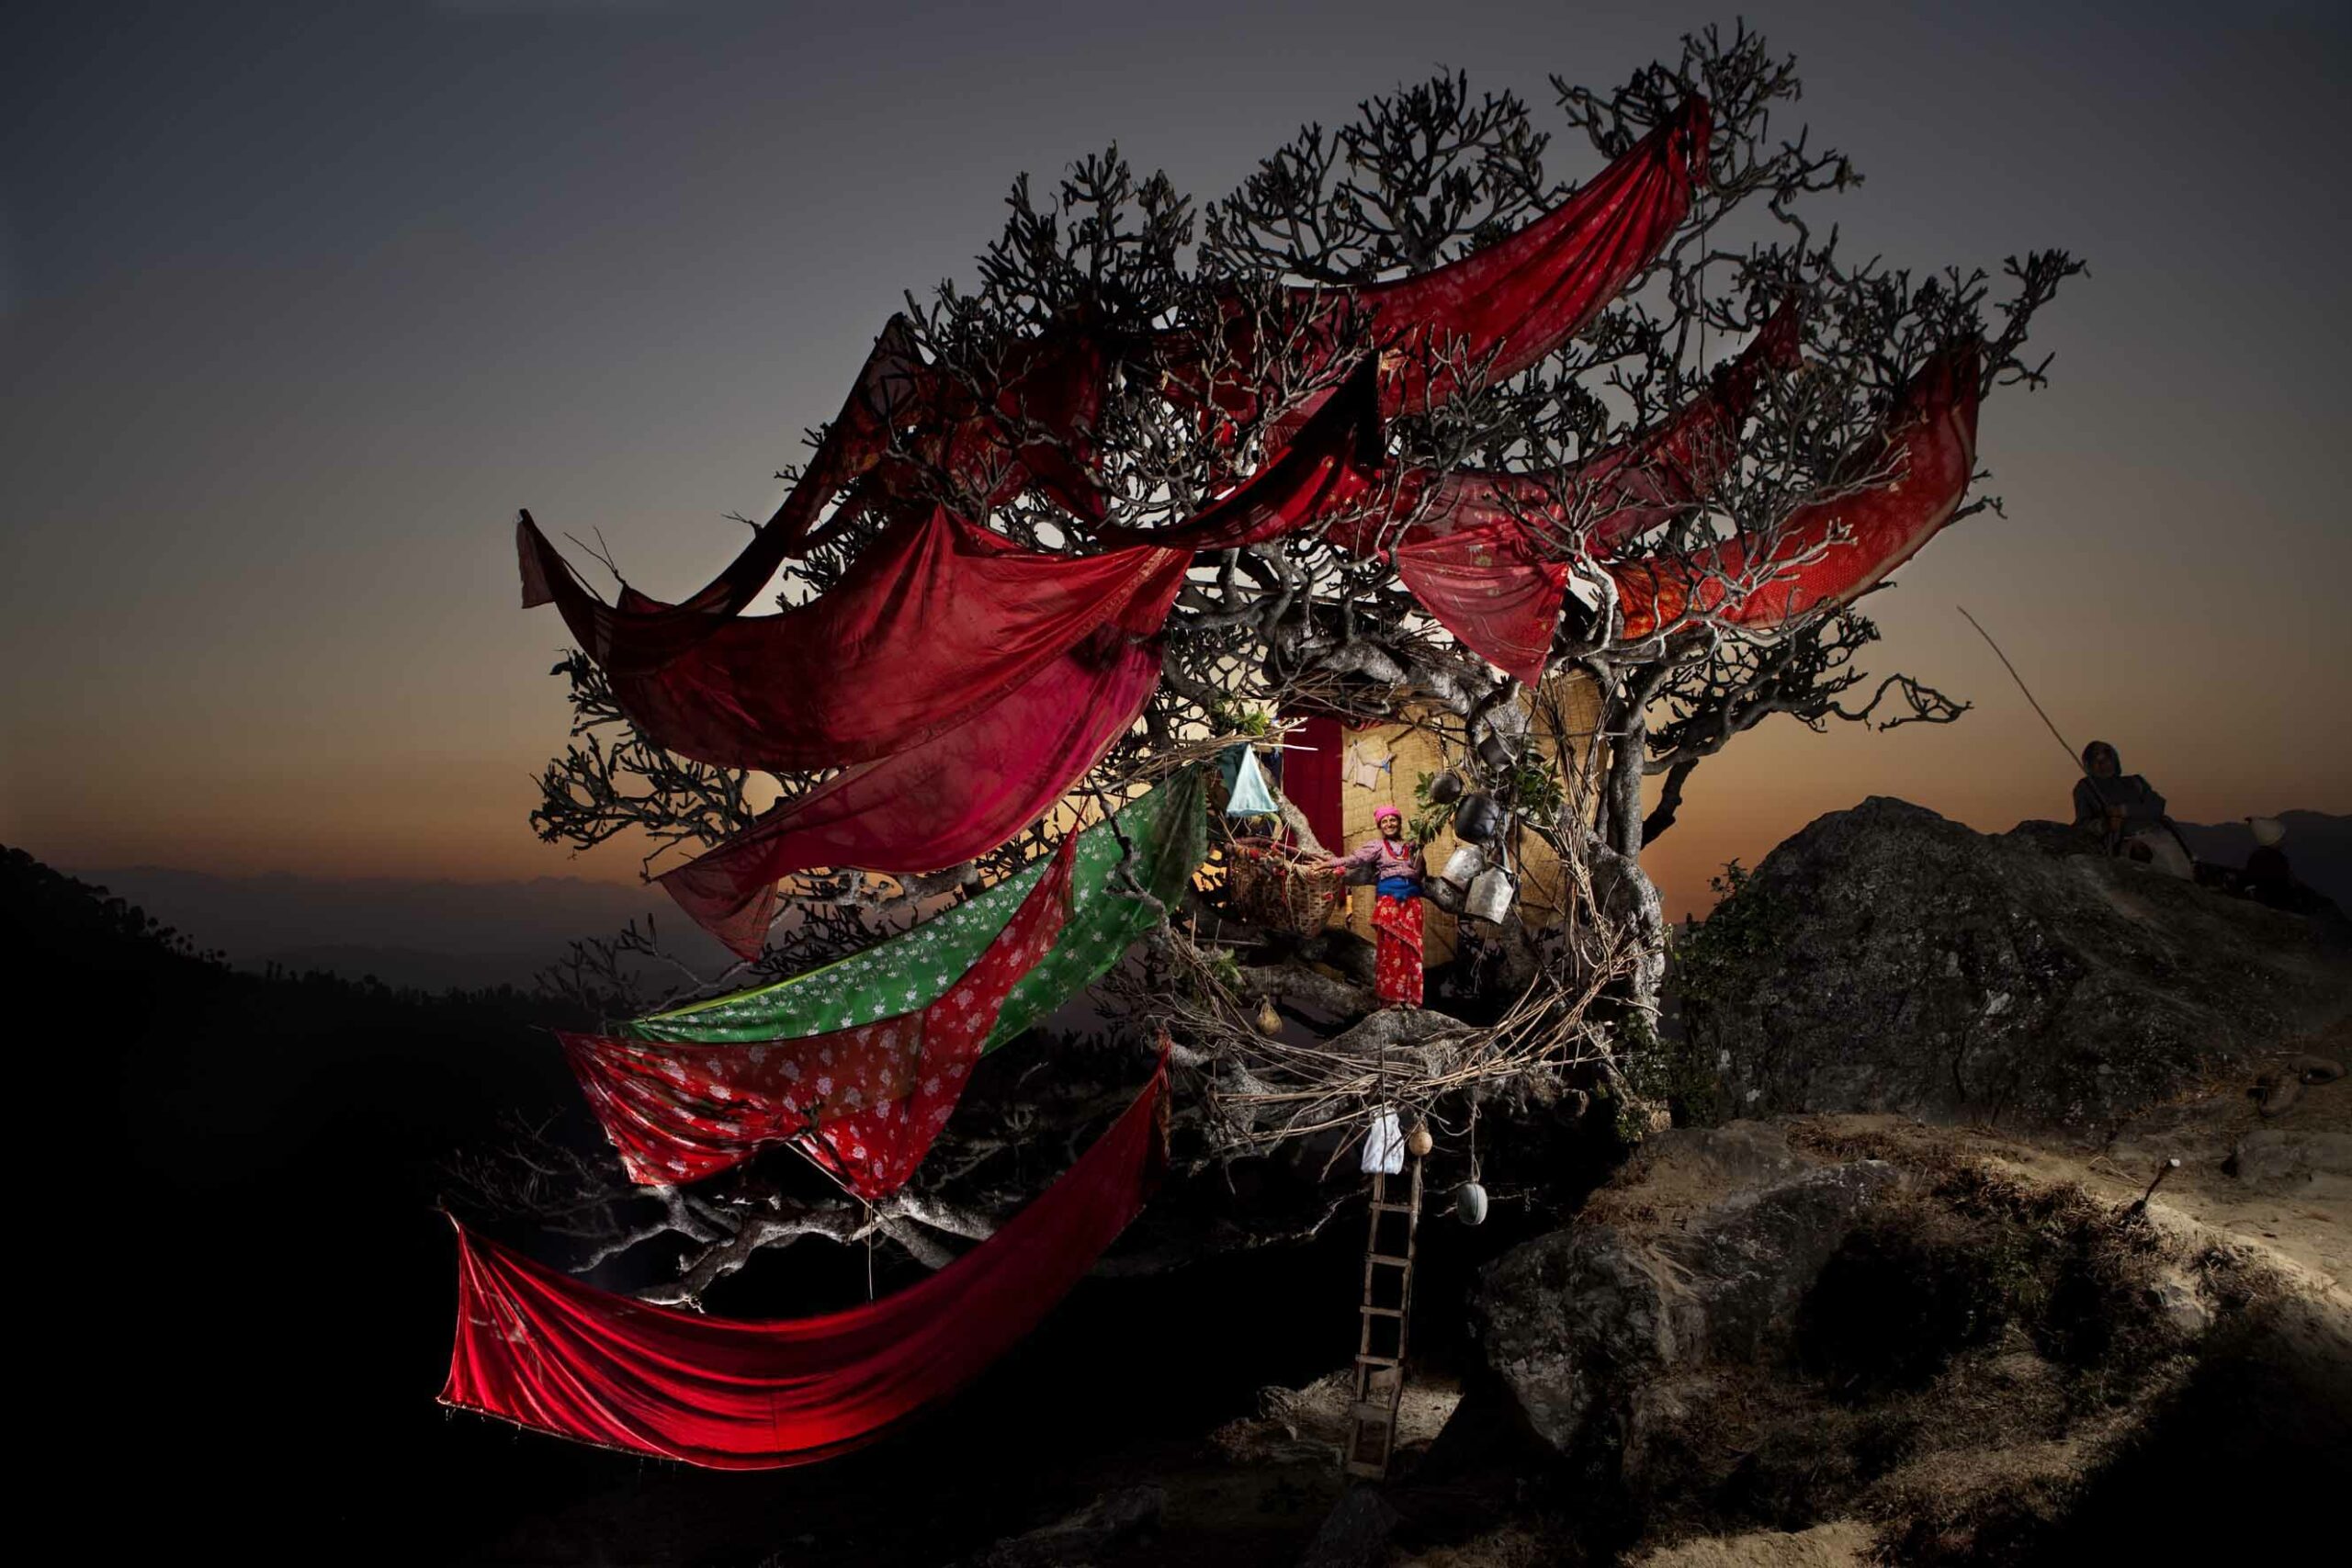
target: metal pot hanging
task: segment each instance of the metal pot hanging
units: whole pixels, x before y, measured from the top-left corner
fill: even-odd
[[[1490,728],[1478,739],[1476,748],[1480,761],[1490,771],[1499,772],[1509,767],[1516,761],[1521,750],[1521,737],[1506,736]]]
[[[1428,799],[1436,804],[1449,804],[1456,800],[1464,792],[1461,778],[1449,770],[1435,775],[1430,782],[1427,792]]]
[[[1486,1189],[1474,1179],[1459,1187],[1454,1193],[1454,1205],[1456,1215],[1464,1225],[1476,1226],[1483,1224],[1487,1214],[1488,1200]]]
[[[1504,812],[1491,796],[1481,791],[1463,795],[1454,809],[1453,829],[1457,838],[1468,842],[1484,843],[1492,840],[1503,826]]]
[[[1499,865],[1484,870],[1471,885],[1464,902],[1464,913],[1469,918],[1497,923],[1508,917],[1516,900],[1516,876]]]
[[[1464,907],[1470,887],[1486,865],[1485,856],[1477,846],[1465,843],[1457,846],[1448,858],[1440,874],[1430,882],[1427,892],[1431,902],[1447,913],[1459,915]]]

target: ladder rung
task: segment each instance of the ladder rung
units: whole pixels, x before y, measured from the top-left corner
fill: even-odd
[[[1387,1404],[1373,1402],[1358,1402],[1351,1408],[1351,1418],[1359,1424],[1385,1427],[1395,1425],[1397,1414],[1396,1406]]]
[[[1417,1206],[1409,1203],[1396,1203],[1382,1201],[1373,1201],[1370,1206],[1374,1211],[1408,1213],[1415,1212]]]
[[[1355,1363],[1359,1366],[1367,1366],[1385,1369],[1399,1367],[1401,1362],[1397,1358],[1383,1357],[1361,1352],[1355,1359]]]
[[[1396,1318],[1401,1319],[1404,1315],[1404,1309],[1376,1306],[1366,1303],[1360,1309],[1364,1315],[1374,1315]]]
[[[1410,1267],[1412,1259],[1405,1256],[1374,1254],[1367,1254],[1367,1263],[1406,1267]]]

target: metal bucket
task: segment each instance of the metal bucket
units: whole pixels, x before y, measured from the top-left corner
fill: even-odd
[[[1464,914],[1469,918],[1498,923],[1509,916],[1516,898],[1516,877],[1502,867],[1492,867],[1481,873],[1471,885],[1464,901]]]
[[[1483,842],[1492,840],[1503,824],[1503,812],[1492,797],[1483,793],[1472,793],[1462,797],[1454,811],[1453,827],[1457,838],[1469,842]]]
[[[1427,890],[1430,901],[1447,913],[1459,915],[1463,910],[1471,886],[1486,864],[1484,854],[1476,846],[1465,843],[1458,846],[1448,858],[1440,874],[1430,882]]]

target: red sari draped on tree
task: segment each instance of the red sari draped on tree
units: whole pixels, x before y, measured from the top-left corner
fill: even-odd
[[[1915,554],[1953,515],[1964,495],[1973,468],[1981,360],[1980,346],[1970,340],[1933,355],[1906,384],[1889,415],[1885,435],[1897,473],[1891,479],[1850,496],[1798,508],[1784,521],[1767,552],[1759,554],[1737,537],[1689,553],[1617,563],[1610,569],[1617,583],[1625,640],[1645,637],[1687,617],[1703,616],[1752,628],[1770,627],[1818,610],[1850,602]]]
[[[1400,579],[1422,606],[1464,645],[1494,665],[1530,685],[1542,679],[1570,576],[1572,539],[1580,533],[1585,553],[1601,561],[1702,499],[1738,459],[1738,438],[1766,372],[1795,364],[1799,353],[1794,306],[1783,305],[1736,357],[1717,369],[1707,389],[1658,425],[1561,473],[1521,475],[1468,470],[1446,474],[1408,473],[1384,521],[1359,514],[1346,523],[1343,543],[1363,549],[1403,530],[1392,553]]]
[[[1705,176],[1712,115],[1707,100],[1693,96],[1651,132],[1552,211],[1496,244],[1421,274],[1378,284],[1293,289],[1309,341],[1333,339],[1349,315],[1370,317],[1372,341],[1382,352],[1381,408],[1385,415],[1425,412],[1454,394],[1463,367],[1480,367],[1487,381],[1501,380],[1535,364],[1582,328],[1654,259],[1687,213],[1695,186]],[[1217,331],[1179,330],[1161,340],[1162,389],[1179,402],[1217,408],[1238,419],[1254,418],[1268,377],[1249,322],[1237,314]],[[1320,368],[1310,348],[1307,369]]]
[[[614,698],[642,735],[666,750],[719,766],[796,772],[869,761],[920,743],[1034,675],[1107,623],[1162,596],[1183,558],[1147,546],[1081,558],[1026,549],[941,508],[899,519],[871,542],[831,592],[777,615],[735,617],[654,671],[608,672]],[[569,626],[586,647],[596,601],[528,525]]]
[[[876,499],[905,500],[918,493],[912,476],[925,462],[995,506],[1036,485],[1080,517],[1099,522],[1103,503],[1091,474],[1091,426],[1107,380],[1108,357],[1089,335],[1068,329],[1012,343],[978,392],[922,360],[910,321],[895,314],[880,334],[844,403],[791,491],[741,552],[704,588],[679,604],[667,604],[624,585],[616,604],[607,605],[583,588],[525,511],[516,531],[525,608],[557,602],[582,649],[609,672],[634,677],[658,670],[742,613],[786,559],[806,555],[820,509],[844,488],[859,485],[834,521],[834,527]],[[892,450],[895,436],[909,455]]]
[[[1064,1176],[986,1241],[927,1280],[870,1304],[815,1318],[735,1321],[645,1303],[593,1288],[458,1227],[458,1292],[455,1344],[441,1402],[573,1440],[718,1469],[763,1469],[817,1462],[876,1440],[900,1421],[954,1393],[1033,1329],[1140,1211],[1164,1165],[1165,1059],[1136,1101]]]
[[[778,880],[799,871],[819,867],[857,867],[893,874],[921,874],[971,860],[1007,841],[1054,806],[1135,722],[1157,683],[1163,656],[1159,638],[1136,632],[1134,623],[1159,624],[1182,581],[1181,555],[1160,594],[963,722],[895,756],[851,768],[770,812],[688,863],[656,878],[685,913],[743,957],[759,953],[776,906]]]

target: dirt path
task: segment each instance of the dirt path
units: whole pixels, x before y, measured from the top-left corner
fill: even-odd
[[[1823,1131],[1885,1137],[1900,1145],[1956,1150],[1997,1162],[2041,1183],[2070,1181],[2109,1201],[2136,1200],[2166,1157],[2182,1161],[2165,1177],[2151,1207],[2259,1247],[2336,1295],[2352,1292],[2352,1077],[2303,1088],[2291,1106],[2275,1119],[2262,1116],[2247,1078],[2216,1081],[2196,1094],[2133,1119],[2103,1148],[2082,1148],[2019,1138],[1991,1128],[1928,1126],[1901,1117],[1852,1115],[1807,1119]],[[2299,1047],[2352,1063],[2352,1021]]]

